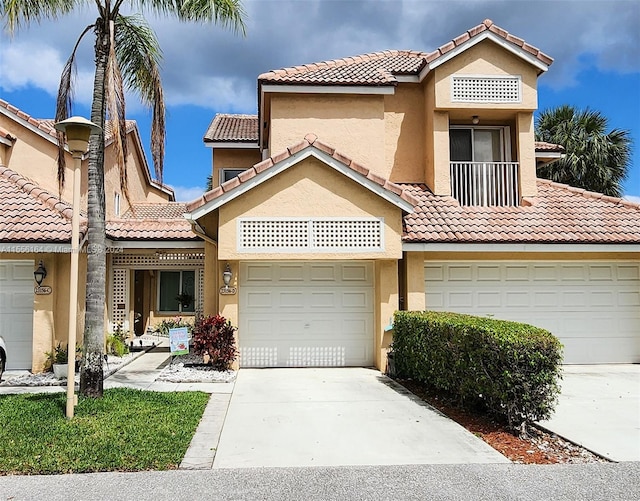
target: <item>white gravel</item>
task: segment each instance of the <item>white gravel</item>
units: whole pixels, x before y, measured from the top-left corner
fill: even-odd
[[[179,356],[174,358],[171,364],[167,365],[156,379],[158,381],[180,383],[203,383],[220,382],[224,383],[234,381],[236,377],[236,371],[217,371],[207,367],[191,367],[185,366],[191,364],[203,364],[202,356],[191,354],[187,355]]]

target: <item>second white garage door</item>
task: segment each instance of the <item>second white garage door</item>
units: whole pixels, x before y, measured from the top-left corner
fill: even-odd
[[[300,262],[241,263],[239,282],[239,332],[240,364],[244,367],[362,366],[373,365],[374,292],[372,262],[337,262],[306,263]]]
[[[549,329],[564,345],[565,363],[576,364],[611,363],[640,363],[640,264],[636,262],[537,262],[425,262],[426,309],[461,312],[523,322]]]

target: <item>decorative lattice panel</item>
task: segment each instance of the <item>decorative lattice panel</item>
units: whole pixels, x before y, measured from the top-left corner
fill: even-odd
[[[110,331],[114,331],[117,324],[121,324],[126,331],[128,328],[127,316],[129,311],[127,302],[128,300],[128,285],[129,270],[125,269],[113,269],[112,274],[112,285],[111,292],[112,296],[111,307],[111,322]]]
[[[196,296],[195,312],[197,316],[203,315],[204,309],[204,273],[204,268],[197,269],[196,287],[197,291]]]
[[[238,251],[249,252],[263,251],[276,252],[298,252],[302,251],[319,252],[379,251],[384,250],[383,230],[383,219],[362,219],[328,218],[322,219],[304,218],[275,219],[243,219],[238,222]]]
[[[139,269],[153,269],[183,267],[200,267],[204,265],[204,252],[159,252],[144,254],[112,254],[112,265],[115,267],[123,267]]]
[[[457,102],[505,103],[515,103],[521,101],[521,83],[519,77],[486,77],[464,76],[452,76],[452,101]]]
[[[249,249],[305,249],[309,247],[309,224],[307,220],[240,220],[240,248]]]

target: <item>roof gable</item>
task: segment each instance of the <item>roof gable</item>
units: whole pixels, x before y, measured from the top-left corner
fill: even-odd
[[[394,86],[401,81],[421,81],[428,72],[480,42],[488,39],[535,66],[542,73],[552,64],[553,59],[535,47],[494,24],[489,18],[480,24],[470,29],[429,53],[405,50],[390,50],[269,71],[260,75],[258,79],[260,84],[344,86]]]
[[[34,242],[47,243],[66,243],[71,241],[72,226],[71,222],[73,210],[71,206],[16,172],[0,165],[0,242],[6,243],[13,242],[28,243]],[[86,232],[86,219],[81,216],[80,222],[81,240]]]
[[[384,199],[406,212],[411,212],[416,200],[397,185],[373,173],[366,168],[321,142],[312,134],[308,134],[303,141],[292,146],[283,152],[261,162],[246,170],[238,176],[206,193],[202,197],[187,204],[186,208],[189,212],[188,219],[197,219],[227,203],[305,159],[312,156]]]

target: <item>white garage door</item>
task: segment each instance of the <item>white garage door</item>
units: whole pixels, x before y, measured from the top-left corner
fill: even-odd
[[[244,367],[362,366],[373,365],[373,329],[374,309],[373,268],[371,262],[313,263],[293,262],[253,263],[241,263],[239,282],[239,330],[240,364]]]
[[[7,346],[8,355],[7,364],[7,369],[31,369],[32,361],[33,318],[34,296],[34,262],[29,260],[0,260],[0,334],[4,339]]]
[[[605,363],[640,363],[640,265],[636,262],[509,262],[449,262],[443,263],[425,262],[425,288],[427,309],[495,316],[500,319],[520,321],[545,328],[560,338],[564,346],[565,363],[576,364]]]

